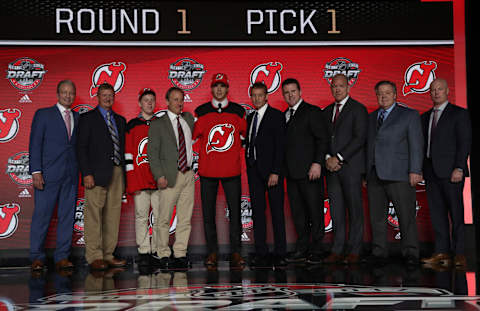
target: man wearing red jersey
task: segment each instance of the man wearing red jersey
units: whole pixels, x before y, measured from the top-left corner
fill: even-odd
[[[150,170],[150,166],[147,155],[148,133],[151,121],[155,120],[154,112],[156,101],[156,94],[152,89],[146,88],[142,88],[139,93],[139,104],[141,112],[137,117],[129,121],[127,125],[127,129],[125,146],[126,174],[127,181],[126,188],[127,193],[133,196],[135,204],[135,222],[136,240],[139,256],[138,265],[142,267],[147,266],[151,263],[151,254],[156,253],[155,244],[155,231],[153,231],[152,238],[150,242],[149,226],[148,228],[150,206],[159,208],[159,193],[157,189],[157,184]],[[157,210],[153,208],[154,219],[158,219],[157,215]]]
[[[229,211],[230,225],[230,246],[231,258],[230,265],[234,268],[242,268],[246,263],[240,254],[242,229],[241,224],[241,165],[242,149],[240,136],[246,137],[246,130],[245,109],[238,104],[228,101],[227,96],[229,88],[229,83],[226,75],[221,72],[213,76],[211,85],[212,101],[199,106],[194,110],[198,119],[194,127],[193,140],[197,139],[200,147],[199,154],[199,170],[201,189],[201,196],[205,235],[209,255],[204,263],[211,269],[217,266],[218,243],[215,218],[216,212],[216,200],[219,182],[222,183]]]

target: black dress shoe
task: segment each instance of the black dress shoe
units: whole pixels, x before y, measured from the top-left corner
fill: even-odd
[[[153,265],[161,269],[168,269],[169,258],[167,257],[157,258],[159,257],[152,257],[153,259]]]
[[[138,266],[141,267],[146,267],[150,265],[151,254],[139,254],[137,261]]]
[[[296,251],[296,252],[291,253],[284,259],[288,262],[291,263],[298,263],[305,262],[307,257],[305,253],[303,252]]]
[[[322,263],[323,259],[321,255],[322,254],[313,253],[311,254],[310,254],[306,260],[307,263],[312,264],[318,264]]]
[[[190,264],[186,256],[183,257],[175,258],[174,257],[172,263],[171,268],[179,270],[188,270],[190,266]]]
[[[387,262],[387,257],[379,256],[377,256],[372,254],[368,256],[363,258],[362,261],[363,263],[375,265],[385,265]]]
[[[415,266],[420,264],[420,262],[419,258],[418,258],[414,256],[407,256],[405,259],[405,263],[409,266]]]
[[[273,266],[277,268],[286,267],[288,264],[284,257],[282,256],[275,256],[275,257],[273,261]]]

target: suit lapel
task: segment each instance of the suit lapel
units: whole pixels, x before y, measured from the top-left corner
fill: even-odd
[[[68,142],[67,129],[65,122],[61,113],[57,106],[55,105],[53,108],[53,110],[55,117],[57,123],[60,129],[61,128],[62,130],[64,139]]]
[[[160,118],[163,123],[163,126],[166,130],[169,136],[174,143],[175,141],[175,145],[177,145],[177,141],[174,130],[173,125],[168,114],[169,113],[166,113]]]
[[[394,122],[395,119],[400,115],[398,103],[396,103],[394,108],[393,109],[388,115],[388,116],[384,121],[380,129],[381,130],[386,127],[388,127],[390,123]],[[377,116],[378,118],[378,114],[377,112]]]
[[[437,127],[448,121],[448,119],[452,110],[450,109],[452,108],[450,103],[447,103],[447,104],[444,109],[440,116],[440,117],[437,121]]]

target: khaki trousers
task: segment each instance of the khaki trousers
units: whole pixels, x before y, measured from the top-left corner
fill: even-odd
[[[160,257],[168,257],[172,254],[168,246],[169,240],[169,235],[170,221],[176,204],[176,212],[177,220],[175,236],[175,241],[173,247],[174,256],[177,258],[186,256],[191,227],[191,219],[194,203],[194,191],[195,187],[194,180],[194,172],[191,170],[184,173],[178,172],[176,183],[174,187],[159,190],[160,194],[160,204],[155,207],[158,209],[158,220],[156,217],[154,227],[156,232],[157,246],[157,255]]]
[[[149,225],[149,215],[150,207],[152,206],[153,217],[156,221],[158,217],[157,213],[159,209],[153,209],[154,206],[159,206],[160,202],[160,194],[159,190],[143,190],[134,195],[135,211],[135,222],[136,242],[138,246],[138,252],[141,254],[155,253],[156,237],[156,231],[152,229],[152,236],[150,242]]]
[[[114,251],[118,240],[119,225],[121,212],[122,196],[124,189],[123,169],[119,166],[114,166],[110,184],[106,187],[96,186],[91,189],[85,189],[85,195],[86,205],[84,211],[84,228],[85,250],[85,258],[89,264],[96,260],[112,260]]]

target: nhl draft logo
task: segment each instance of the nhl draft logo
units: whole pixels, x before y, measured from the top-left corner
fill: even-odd
[[[250,196],[248,195],[241,195],[241,216],[242,232],[241,241],[244,242],[250,241],[250,237],[249,239],[247,232],[251,230],[253,227],[253,213]],[[225,206],[224,210],[225,212],[225,216],[227,220],[230,220],[230,218],[228,206]]]
[[[108,83],[113,86],[115,94],[121,91],[123,87],[125,82],[125,78],[124,73],[126,69],[126,65],[122,62],[111,62],[113,63],[103,64],[96,68],[92,76],[92,85],[90,89],[90,96],[94,98],[97,94],[99,86],[104,83]]]
[[[76,202],[76,206],[74,220],[74,231],[81,233],[85,232],[84,231],[84,214],[85,202],[85,198],[77,198]]]
[[[142,164],[147,164],[149,163],[148,158],[147,149],[148,141],[148,137],[145,137],[139,142],[137,155],[136,159],[136,163],[138,167],[139,166]]]
[[[405,83],[403,87],[403,96],[413,93],[423,94],[429,91],[430,85],[435,79],[435,71],[437,67],[437,63],[434,61],[425,61],[416,63],[409,66],[405,73],[404,78]]]
[[[351,88],[355,84],[358,78],[361,71],[358,64],[353,62],[349,59],[344,57],[338,57],[329,62],[325,64],[324,75],[324,80],[325,78],[330,86],[333,77],[338,74],[344,74],[348,80],[348,84]]]
[[[208,135],[208,142],[206,146],[206,150],[207,154],[213,151],[222,152],[228,151],[232,146],[234,142],[234,137],[235,127],[231,124],[226,123],[224,124],[219,124],[213,127],[210,131]]]
[[[11,236],[17,229],[19,221],[18,216],[20,209],[20,205],[16,203],[8,203],[6,204],[0,204],[0,239],[7,238]]]
[[[194,89],[199,86],[206,72],[204,69],[204,65],[199,63],[195,60],[190,58],[181,58],[171,64],[169,70],[168,77],[173,85],[186,91],[190,91]]]
[[[0,143],[4,143],[10,141],[15,138],[19,130],[19,119],[21,115],[21,110],[14,108],[12,109],[8,109],[0,110]]]
[[[394,230],[400,231],[395,235],[395,240],[400,240],[401,238],[401,234],[399,224],[399,220],[395,210],[395,208],[392,202],[389,202],[388,212],[387,217],[387,223],[394,228]],[[416,206],[416,215],[414,216],[417,216],[418,212],[421,208],[421,207],[418,203],[418,201],[415,202]]]
[[[26,57],[22,57],[8,64],[7,76],[6,77],[9,81],[12,86],[21,91],[24,92],[32,91],[40,85],[47,71],[45,69],[44,65],[35,60],[31,58]]]
[[[29,173],[29,153],[25,151],[16,153],[16,154],[7,159],[7,166],[6,173],[11,179],[15,183],[20,186],[27,187],[33,184],[32,177]]]
[[[253,69],[250,75],[250,83],[249,92],[251,87],[254,83],[259,82],[264,83],[267,88],[268,95],[274,92],[280,87],[281,81],[281,75],[280,73],[284,66],[279,62],[270,62],[258,65]]]
[[[87,104],[79,104],[72,108],[72,110],[78,112],[80,114],[82,114],[91,110],[95,108]]]
[[[333,221],[331,215],[331,208],[329,203],[329,199],[325,199],[324,202],[324,222],[325,226],[324,231],[327,232],[331,232],[333,229]]]

